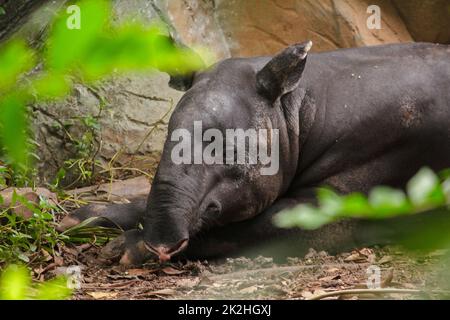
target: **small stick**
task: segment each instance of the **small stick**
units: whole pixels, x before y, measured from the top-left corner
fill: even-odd
[[[316,295],[306,300],[320,300],[324,298],[343,295],[349,295],[370,294],[390,294],[394,293],[401,294],[419,294],[440,293],[444,292],[428,292],[420,290],[414,289],[407,289],[385,288],[378,289],[354,289],[342,290],[334,291]]]

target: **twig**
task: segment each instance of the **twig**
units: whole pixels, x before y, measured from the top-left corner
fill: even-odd
[[[150,129],[146,134],[137,147],[134,152],[134,154],[138,154],[137,153],[144,143],[150,136],[157,127],[161,124],[165,125],[164,120],[167,116],[171,113],[174,106],[174,102],[173,99],[169,99],[168,102],[170,102],[170,106],[169,108],[160,119],[149,125]]]
[[[345,295],[373,294],[377,295],[392,294],[394,293],[399,294],[422,294],[427,295],[431,293],[443,293],[445,292],[429,291],[429,292],[421,290],[413,289],[407,289],[385,288],[378,289],[355,289],[341,290],[329,292],[324,293],[313,296],[306,300],[320,300],[329,297]]]
[[[154,101],[168,102],[172,102],[172,99],[168,98],[163,98],[155,96],[151,96],[143,94],[138,93],[131,91],[125,89],[121,91],[132,95],[133,95],[137,97]]]
[[[137,168],[125,167],[117,167],[113,168],[105,169],[101,171],[100,170],[100,174],[105,173],[111,171],[111,172],[114,171],[122,170],[127,171],[135,171],[150,178],[151,176],[150,174],[144,171]]]

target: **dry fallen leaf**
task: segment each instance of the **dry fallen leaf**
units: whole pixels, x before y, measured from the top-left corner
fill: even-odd
[[[312,292],[305,290],[306,291],[302,291],[301,294],[302,297],[307,299],[311,298],[314,294]]]
[[[41,249],[41,253],[43,256],[45,261],[48,262],[52,260],[53,258],[45,249]]]
[[[360,250],[359,249],[359,253],[364,256],[367,257],[367,261],[370,263],[375,263],[376,259],[376,256],[373,250],[368,248],[364,248]]]
[[[65,252],[69,254],[74,256],[78,256],[79,253],[77,249],[72,247],[72,248],[67,246],[63,246],[62,249]],[[91,245],[90,243],[89,245]]]
[[[198,283],[198,279],[184,278],[180,278],[177,282],[178,287],[183,288],[190,288],[195,287]]]
[[[345,262],[362,262],[367,260],[367,256],[363,255],[358,252],[354,252],[356,253],[353,253],[349,256],[344,259]]]
[[[56,265],[61,266],[63,266],[64,262],[64,261],[62,257],[58,256],[55,255],[54,257],[54,261]]]
[[[391,256],[387,255],[388,256],[384,256],[378,261],[378,265],[379,263],[380,265],[388,263],[392,261],[394,259]]]
[[[157,271],[159,270],[155,269],[128,269],[126,273],[127,274],[131,276],[143,276],[151,274],[156,272]]]
[[[436,250],[428,254],[430,258],[431,257],[440,257],[445,255],[449,252],[448,251],[447,249],[438,249],[440,250]]]
[[[383,288],[389,287],[391,285],[393,278],[394,274],[394,270],[395,269],[391,268],[387,270],[387,274],[386,278],[382,281],[381,286]]]
[[[251,286],[238,290],[242,293],[246,294],[253,293],[258,290],[258,287],[255,285]]]
[[[179,270],[172,267],[166,267],[162,269],[163,272],[168,275],[179,275],[187,272],[184,270]]]
[[[314,290],[314,295],[319,295],[327,293],[323,290],[321,289],[318,289]]]
[[[326,276],[318,279],[319,281],[328,282],[333,280],[337,280],[341,278],[341,276],[339,275],[334,275],[330,276]]]
[[[354,285],[353,288],[354,289],[368,289],[367,286],[367,284],[365,283],[358,283]]]
[[[208,276],[203,276],[200,280],[198,284],[196,285],[199,287],[210,286],[214,284],[214,281],[207,277]]]
[[[374,251],[372,249],[366,248],[362,248],[364,249],[359,250],[359,253],[368,257],[374,254]]]
[[[417,289],[417,286],[411,283],[403,283],[402,286],[406,289]]]
[[[0,191],[0,195],[3,199],[2,205],[0,203],[0,208],[5,209],[11,207],[12,211],[17,215],[27,219],[31,218],[33,215],[33,211],[28,208],[28,206],[23,204],[19,201],[13,203],[14,193],[23,197],[29,202],[27,203],[37,206],[40,200],[40,196],[41,196],[49,200],[51,203],[56,204],[56,200],[57,198],[55,194],[44,188],[17,188],[11,187]]]
[[[177,293],[175,290],[171,289],[160,289],[162,290],[152,291],[147,293],[147,295],[151,295],[158,296],[156,295],[164,296],[168,296],[173,295]]]
[[[117,296],[119,294],[116,292],[88,292],[86,293],[95,299],[100,299],[113,298]]]

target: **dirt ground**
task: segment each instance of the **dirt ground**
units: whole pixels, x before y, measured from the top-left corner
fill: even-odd
[[[446,295],[442,259],[447,254],[442,251],[425,254],[411,253],[407,254],[398,248],[392,247],[369,249],[367,248],[334,256],[312,250],[302,259],[290,257],[285,264],[274,264],[271,258],[261,257],[250,259],[244,257],[224,260],[220,262],[194,261],[161,265],[157,263],[149,263],[140,268],[125,270],[118,266],[101,266],[96,259],[99,248],[80,246],[64,249],[63,266],[48,270],[48,275],[64,273],[66,267],[76,265],[81,267],[81,288],[75,291],[74,299],[219,299],[317,299],[324,294],[333,292],[332,296],[321,298],[326,299],[429,299],[442,298]],[[381,287],[385,290],[395,289],[395,292],[372,293],[348,291],[366,289],[369,276],[368,269],[380,267]]]

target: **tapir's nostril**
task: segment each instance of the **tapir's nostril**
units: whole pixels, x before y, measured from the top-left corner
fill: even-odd
[[[180,241],[175,245],[171,247],[170,247],[163,245],[156,245],[156,246],[145,243],[146,248],[153,253],[158,256],[160,262],[166,262],[170,260],[172,256],[180,252],[186,248],[188,244],[188,239],[184,239]]]
[[[161,262],[166,262],[170,260],[171,256],[172,255],[168,254],[169,249],[163,246],[159,246],[154,248],[155,252],[155,254],[157,254],[160,261]]]
[[[212,200],[207,206],[205,211],[212,213],[216,213],[216,214],[221,212],[222,208],[220,202],[219,202],[216,200]]]

